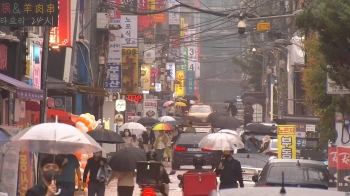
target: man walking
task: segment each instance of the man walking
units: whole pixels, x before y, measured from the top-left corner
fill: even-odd
[[[87,174],[89,173],[88,193],[88,196],[98,196],[104,196],[105,192],[105,183],[107,182],[102,182],[98,180],[97,179],[97,174],[99,169],[105,165],[103,164],[107,164],[107,160],[106,159],[102,157],[102,152],[97,152],[93,154],[93,157],[88,159],[87,162],[84,172],[83,177],[83,185],[85,189],[86,184]]]
[[[143,132],[142,137],[143,147],[146,152],[146,153],[152,149],[152,145],[155,141],[155,135],[153,131],[152,129],[151,131],[151,127],[146,127],[147,132]]]
[[[74,196],[75,188],[75,173],[78,177],[80,185],[82,182],[80,169],[80,165],[78,160],[76,156],[72,154],[67,154],[69,155],[61,155],[61,157],[63,160],[62,167],[62,171],[60,175],[57,180],[58,185],[64,188],[69,191],[69,195],[66,196]]]

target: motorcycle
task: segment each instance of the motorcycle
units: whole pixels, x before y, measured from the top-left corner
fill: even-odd
[[[162,196],[162,195],[159,190],[159,187],[158,187],[154,185],[140,185],[140,187],[141,191],[140,196]]]

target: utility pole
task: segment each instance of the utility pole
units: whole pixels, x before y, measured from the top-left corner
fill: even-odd
[[[263,67],[262,80],[262,84],[263,90],[265,90],[266,99],[265,102],[265,122],[269,122],[268,113],[269,96],[269,94],[268,90],[269,90],[268,86],[268,82],[267,65],[267,60],[268,62],[267,50],[263,50]]]
[[[43,91],[43,100],[40,101],[40,123],[45,123],[46,121],[47,101],[47,71],[48,61],[49,45],[50,27],[46,26],[45,25],[44,30],[43,49],[42,56],[41,75],[41,88]]]

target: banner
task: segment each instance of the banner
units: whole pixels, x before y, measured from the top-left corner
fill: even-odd
[[[186,87],[186,95],[194,95],[195,91],[195,71],[191,70],[188,70],[186,74],[186,83],[185,81]]]
[[[328,150],[328,170],[330,175],[329,180],[329,187],[337,187],[336,176],[337,178],[337,147],[329,147]]]
[[[277,129],[278,139],[278,158],[281,159],[296,159],[296,130],[295,125],[278,125]]]
[[[121,34],[121,30],[110,30],[109,41],[109,47],[107,63],[112,64],[121,64],[121,47],[120,42],[121,44],[121,37],[120,39]]]
[[[177,71],[176,72],[176,80],[177,82],[175,84],[175,91],[178,95],[179,96],[184,96],[185,94],[185,80],[184,82],[185,76],[185,72],[181,70]]]
[[[175,70],[176,70],[176,66],[175,63],[171,62],[167,62],[169,63],[166,63],[167,79],[167,81],[174,81],[176,77]]]
[[[122,80],[122,94],[137,94],[139,93],[138,86],[139,75],[138,54],[138,49],[136,48],[123,48],[122,51],[122,71],[123,75]]]
[[[124,47],[138,47],[137,43],[138,35],[138,16],[134,15],[121,15],[121,28],[122,26],[121,33],[121,46]]]
[[[180,37],[183,38],[184,36],[184,29],[185,23],[184,18],[181,18],[180,21]]]
[[[346,147],[337,147],[337,181],[336,179],[337,185],[337,191],[349,192],[350,190],[350,148]]]
[[[157,103],[156,101],[152,101],[144,100],[143,105],[143,117],[148,117],[156,119],[158,119],[157,110]]]
[[[151,84],[151,65],[149,65],[145,64],[141,66],[141,77],[142,89],[148,91],[150,90]]]
[[[121,65],[115,65],[107,64],[106,69],[107,67],[107,70],[105,82],[105,89],[109,92],[120,92],[122,87],[122,81],[121,83],[122,75]]]
[[[19,175],[18,173],[19,179],[19,184],[18,191],[20,196],[25,195],[28,189],[29,189],[34,186],[34,175],[32,166],[31,161],[31,153],[26,151],[20,151],[19,156]],[[6,189],[8,189],[7,186]]]

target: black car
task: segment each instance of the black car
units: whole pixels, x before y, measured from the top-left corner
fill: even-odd
[[[184,132],[179,135],[177,139],[174,143],[173,145],[172,156],[172,169],[175,170],[179,170],[181,166],[186,165],[193,165],[193,159],[194,155],[199,154],[203,156],[205,160],[205,165],[210,165],[214,168],[219,161],[220,160],[216,157],[218,156],[216,152],[211,150],[211,149],[200,148],[199,149],[198,144],[208,133],[199,132],[195,133]]]
[[[282,186],[282,171],[284,174],[284,185],[287,187],[315,188],[328,189],[329,173],[326,166],[322,162],[309,160],[293,159],[271,159],[265,166],[258,177],[258,175],[253,176],[252,180],[255,182],[257,187],[265,187]]]

